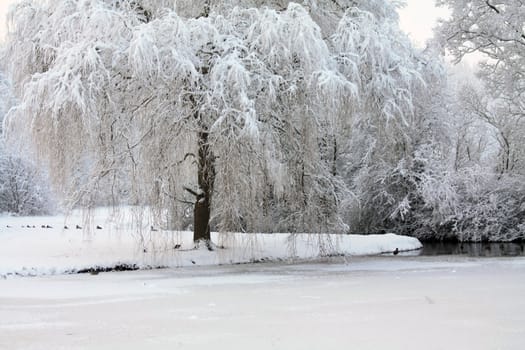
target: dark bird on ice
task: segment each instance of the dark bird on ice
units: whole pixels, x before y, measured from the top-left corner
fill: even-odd
[[[397,247],[393,252],[394,255],[398,255],[399,254],[399,250]]]

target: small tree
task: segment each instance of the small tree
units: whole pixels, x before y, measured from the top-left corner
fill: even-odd
[[[7,155],[0,150],[0,212],[6,212],[18,215],[40,215],[52,213],[53,207],[50,194],[46,187],[46,180],[40,175],[42,172],[28,161],[18,157]]]

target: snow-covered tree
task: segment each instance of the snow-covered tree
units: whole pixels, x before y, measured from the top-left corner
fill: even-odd
[[[378,229],[406,214],[416,183],[412,174],[421,173],[417,160],[427,136],[418,135],[419,128],[431,130],[438,117],[422,118],[430,110],[415,103],[417,94],[426,84],[420,56],[397,26],[396,3],[386,0],[306,0],[299,3],[284,0],[174,1],[89,0],[21,1],[11,14],[4,60],[20,103],[9,114],[6,125],[11,140],[25,134],[50,169],[53,182],[75,203],[92,206],[96,192],[111,193],[112,198],[150,207],[165,226],[182,229],[193,215],[196,240],[208,239],[212,225],[222,231],[251,230],[305,232],[346,231],[349,223],[354,231]]]
[[[344,149],[346,157],[345,175],[357,199],[350,208],[348,221],[352,223],[352,230],[359,232],[377,231],[389,228],[389,217],[398,215],[400,208],[407,205],[408,187],[412,186],[403,173],[411,168],[417,140],[413,138],[418,125],[414,107],[414,93],[425,86],[418,68],[418,55],[411,45],[407,37],[400,31],[395,7],[388,2],[366,2],[360,7],[354,7],[346,12],[335,35],[335,40],[341,60],[356,57],[356,66],[346,66],[347,74],[354,74],[358,82],[360,103],[353,107],[354,116]]]
[[[29,133],[49,165],[55,181],[82,194],[110,175],[115,180],[131,181],[129,200],[135,204],[143,204],[170,211],[170,217],[183,217],[172,212],[193,201],[195,239],[209,239],[210,222],[213,218],[221,230],[254,228],[265,209],[282,208],[279,219],[292,230],[321,230],[343,228],[338,213],[344,187],[333,170],[334,148],[323,146],[332,139],[342,118],[349,118],[348,113],[329,113],[355,99],[355,84],[340,69],[353,64],[349,56],[345,62],[337,62],[327,38],[304,6],[290,2],[284,7],[210,6],[209,2],[178,2],[181,14],[169,8],[159,11],[149,7],[155,2],[78,1],[36,2],[26,1],[17,6],[11,18],[6,57],[26,57],[8,67],[21,103],[9,116],[8,131],[13,136],[30,124]]]
[[[456,173],[450,177],[460,200],[456,210],[456,217],[451,220],[451,228],[460,240],[507,240],[522,239],[525,235],[523,199],[523,184],[525,145],[523,134],[525,130],[525,26],[525,4],[518,0],[440,0],[437,4],[451,8],[451,16],[440,24],[437,36],[458,62],[466,55],[479,52],[483,58],[479,65],[479,76],[481,83],[471,86],[463,85],[458,88],[454,108],[460,117],[457,125],[462,142],[457,141],[455,168]]]
[[[523,164],[519,164],[525,151],[525,142],[510,134],[521,135],[525,130],[525,25],[525,4],[519,0],[492,1],[478,0],[444,0],[437,3],[449,7],[452,11],[451,17],[440,25],[439,35],[448,49],[458,61],[468,54],[476,52],[483,54],[486,59],[480,63],[480,75],[487,93],[480,94],[472,91],[465,95],[465,101],[476,115],[491,126],[495,132],[496,138],[500,148],[500,160],[498,166],[500,173],[514,170],[523,172]]]
[[[51,197],[44,177],[45,171],[41,171],[34,165],[26,159],[15,155],[5,144],[2,129],[3,120],[8,111],[15,102],[12,93],[10,84],[3,74],[0,74],[0,213],[6,212],[18,215],[30,215],[45,214],[52,211],[52,206]]]
[[[2,146],[0,146],[0,213],[6,212],[17,215],[37,215],[48,214],[53,211],[53,206],[49,189],[46,187],[47,183],[45,178],[41,175],[46,172],[43,172],[34,165],[23,158],[17,157],[9,154],[4,151]]]

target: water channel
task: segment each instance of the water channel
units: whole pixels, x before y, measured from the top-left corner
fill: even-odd
[[[450,255],[461,255],[473,257],[502,257],[525,256],[525,242],[509,243],[472,243],[450,242],[422,242],[423,246],[418,255],[425,256]]]

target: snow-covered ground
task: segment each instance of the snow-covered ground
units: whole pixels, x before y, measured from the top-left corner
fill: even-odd
[[[522,350],[525,343],[525,258],[487,259],[383,256],[375,257],[332,258],[331,263],[291,264],[276,263],[182,268],[129,272],[0,279],[0,349],[10,350],[27,349],[109,349],[252,349],[285,349],[289,350],[348,349],[436,350],[441,349]]]
[[[378,254],[395,250],[408,251],[421,248],[421,243],[416,239],[392,234],[363,236],[353,235],[309,235],[299,234],[292,237],[287,234],[213,234],[212,239],[217,245],[225,248],[209,252],[205,247],[194,249],[191,232],[162,231],[152,226],[147,218],[143,218],[144,228],[140,231],[131,228],[132,217],[141,214],[129,208],[122,208],[114,213],[109,209],[99,209],[88,215],[79,211],[65,217],[60,215],[48,217],[24,217],[0,216],[0,277],[52,275],[94,268],[113,267],[119,265],[135,266],[140,268],[157,267],[177,267],[199,265],[219,265],[260,261],[284,261],[316,258],[328,255],[341,255],[352,256]],[[76,229],[77,225],[81,226],[84,230]]]
[[[120,210],[112,222],[107,220],[107,210],[99,210],[84,218],[79,212],[68,216],[25,218],[0,216],[0,277],[0,326],[0,350],[37,349],[244,349],[313,349],[427,349],[487,349],[522,350],[525,342],[525,258],[501,259],[476,259],[460,257],[369,256],[380,253],[421,248],[420,241],[391,234],[378,236],[322,236],[296,235],[294,240],[283,234],[265,235],[231,234],[221,238],[214,234],[215,243],[226,248],[210,252],[204,248],[194,250],[190,233],[153,230],[145,219],[142,234],[130,228],[131,210]],[[88,268],[119,265],[182,267],[128,272],[113,272],[93,274],[63,274]],[[266,264],[235,264],[262,259]],[[89,232],[74,228],[78,225],[90,228]],[[320,253],[337,256],[320,259]],[[311,259],[309,263],[296,263],[302,259]]]

